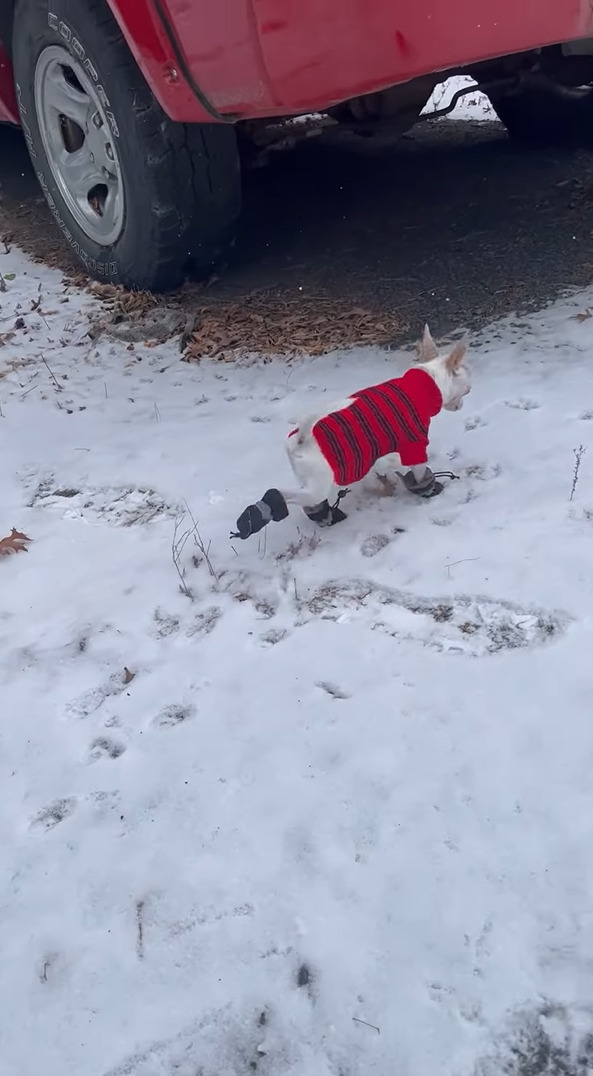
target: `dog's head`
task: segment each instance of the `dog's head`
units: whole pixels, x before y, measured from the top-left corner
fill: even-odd
[[[465,362],[468,344],[464,341],[457,342],[447,354],[441,356],[426,324],[422,338],[417,346],[417,355],[419,364],[433,377],[442,395],[444,409],[450,411],[460,410],[463,405],[463,398],[470,392],[471,386],[470,377]]]

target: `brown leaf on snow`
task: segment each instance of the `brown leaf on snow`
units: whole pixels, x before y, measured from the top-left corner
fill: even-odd
[[[10,331],[5,333],[0,333],[0,347],[3,347],[13,339],[15,335],[15,331]]]
[[[132,682],[136,674],[129,669],[128,667],[124,667],[123,674],[123,681],[125,685],[127,685]]]
[[[593,316],[591,311],[588,307],[584,312],[580,312],[570,318],[570,320],[577,320],[577,322],[581,323],[587,320]]]
[[[10,535],[0,539],[0,556],[21,552],[27,552],[27,544],[33,541],[29,537],[13,528],[12,529]]]

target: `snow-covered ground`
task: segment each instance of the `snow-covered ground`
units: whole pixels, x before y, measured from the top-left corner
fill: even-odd
[[[456,120],[467,120],[489,121],[497,118],[488,98],[478,90],[474,79],[468,76],[456,76],[436,86],[423,111],[423,114],[429,114],[437,110],[444,109],[450,104],[455,93],[466,86],[476,86],[475,91],[461,97],[452,112],[446,117]]]
[[[432,461],[462,476],[436,500],[378,496],[371,480],[348,497],[346,523],[319,533],[298,513],[247,543],[229,542],[229,531],[245,505],[288,477],[282,442],[293,421],[326,393],[330,399],[404,369],[410,354],[360,350],[306,361],[183,364],[176,342],[154,348],[88,340],[85,310],[94,302],[14,251],[0,258],[7,286],[0,299],[0,355],[0,539],[14,526],[32,539],[29,552],[0,558],[0,1065],[3,1076],[452,1076],[593,1072],[592,780],[593,320],[574,317],[593,304],[593,290],[529,318],[506,320],[471,341],[475,387],[462,412],[433,422]],[[209,554],[212,572],[190,533],[180,553],[183,593],[171,550],[193,526],[190,509]],[[578,446],[586,451],[572,488]]]

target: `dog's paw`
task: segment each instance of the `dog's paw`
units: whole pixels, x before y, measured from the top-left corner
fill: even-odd
[[[375,473],[375,477],[377,481],[377,491],[379,496],[390,497],[395,495],[397,487],[397,483],[395,479],[383,474]]]

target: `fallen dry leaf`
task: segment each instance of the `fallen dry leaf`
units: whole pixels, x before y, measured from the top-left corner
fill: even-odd
[[[587,320],[593,316],[591,310],[587,308],[584,312],[580,312],[570,318],[570,320],[577,320],[577,322],[581,323]]]
[[[158,297],[147,291],[133,290],[127,290],[121,285],[93,283],[90,289],[95,296],[108,303],[112,304],[114,309],[125,315],[142,315],[158,305],[159,301]]]
[[[128,667],[124,667],[123,674],[123,681],[125,685],[127,685],[132,682],[136,674],[129,669]]]
[[[0,539],[0,556],[21,552],[27,552],[27,543],[33,541],[29,537],[13,528],[12,527],[10,535]]]
[[[221,361],[231,361],[241,355],[253,353],[264,355],[316,356],[333,350],[362,345],[389,344],[406,326],[398,314],[388,315],[383,311],[374,311],[333,298],[316,295],[291,298],[258,291],[234,300],[220,300],[200,307],[197,311],[192,331],[187,334],[183,359],[189,363],[204,358],[215,358]]]

